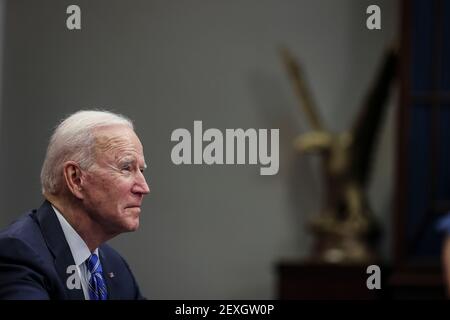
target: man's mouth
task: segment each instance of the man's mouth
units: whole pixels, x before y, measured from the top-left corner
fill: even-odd
[[[140,210],[141,206],[142,205],[130,205],[125,207],[126,209],[129,208],[139,208]]]

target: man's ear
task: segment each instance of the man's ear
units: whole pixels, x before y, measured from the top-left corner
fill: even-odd
[[[67,187],[74,196],[79,199],[84,199],[82,184],[83,174],[80,167],[78,163],[74,161],[66,161],[63,166],[63,172],[65,181]]]

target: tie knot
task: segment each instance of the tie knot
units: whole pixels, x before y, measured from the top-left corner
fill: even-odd
[[[102,273],[102,269],[100,263],[100,261],[98,257],[94,252],[88,259],[88,267],[89,271],[91,274],[96,273]]]

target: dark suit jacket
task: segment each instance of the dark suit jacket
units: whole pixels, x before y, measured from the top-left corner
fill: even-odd
[[[41,207],[28,213],[0,233],[0,299],[75,299],[84,300],[83,289],[68,289],[66,283],[71,274],[67,272],[67,266],[76,265],[58,219],[49,202],[45,201]],[[99,255],[108,292],[108,299],[142,299],[139,288],[127,263],[114,249],[104,243],[99,248]]]

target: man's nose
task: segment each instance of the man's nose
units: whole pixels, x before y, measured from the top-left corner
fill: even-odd
[[[144,194],[144,195],[149,193],[150,191],[149,187],[146,181],[145,177],[142,172],[139,172],[139,175],[135,184],[133,188],[133,192],[136,193]]]

